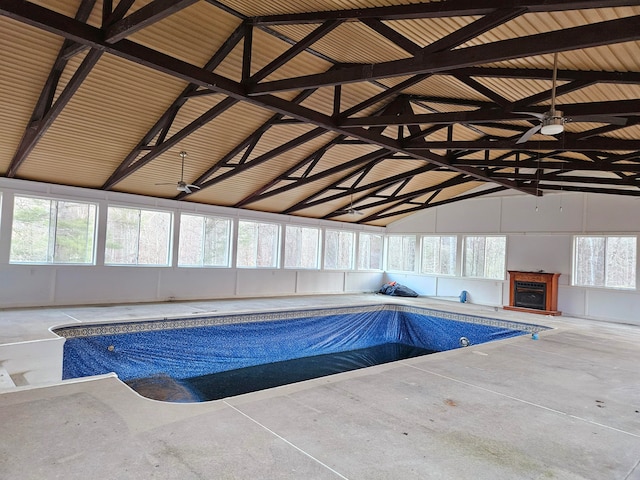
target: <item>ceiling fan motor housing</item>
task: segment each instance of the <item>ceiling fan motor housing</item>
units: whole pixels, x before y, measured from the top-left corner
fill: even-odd
[[[543,135],[556,135],[564,131],[564,126],[565,120],[563,116],[563,112],[558,110],[552,109],[546,117],[542,121],[542,125],[540,131]]]

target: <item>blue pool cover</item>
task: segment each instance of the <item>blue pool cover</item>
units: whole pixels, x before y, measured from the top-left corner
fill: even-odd
[[[193,321],[183,328],[177,328],[174,322],[168,330],[158,329],[156,324],[144,331],[135,331],[139,326],[128,324],[124,327],[103,326],[80,330],[76,327],[61,328],[59,333],[67,337],[64,347],[63,378],[67,379],[115,372],[121,380],[125,381],[162,375],[178,380],[298,358],[360,349],[391,343],[423,348],[434,352],[460,348],[462,336],[472,345],[521,335],[545,327],[485,320],[469,322],[423,314],[420,309],[384,308],[367,309],[368,311],[330,314],[330,308],[316,314],[292,318],[292,313],[285,319],[202,326]],[[107,332],[98,336],[95,332]]]

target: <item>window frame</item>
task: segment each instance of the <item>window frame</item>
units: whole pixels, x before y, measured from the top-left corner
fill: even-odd
[[[355,231],[351,230],[346,230],[326,228],[324,234],[324,243],[322,263],[324,270],[335,271],[350,271],[354,270],[356,259],[355,260],[356,238]],[[334,234],[338,234],[338,250],[336,253],[336,259],[337,267],[327,266],[327,258],[328,244],[330,240],[330,234]],[[338,264],[342,252],[340,247],[341,243],[341,236],[344,234],[348,234],[351,238],[351,247],[349,253],[349,265],[346,267]]]
[[[358,232],[357,239],[356,269],[360,271],[378,272],[384,270],[384,254],[385,238],[385,234],[381,232],[380,233],[372,232]],[[361,263],[362,246],[361,242],[362,236],[373,237],[380,237],[381,244],[380,247],[380,253],[379,268],[364,268]],[[371,253],[369,253],[369,265],[371,262]],[[371,251],[371,243],[369,240],[369,251]]]
[[[282,238],[282,225],[281,223],[249,219],[239,219],[237,223],[237,232],[235,240],[235,267],[239,269],[279,269],[281,262]],[[252,265],[239,265],[238,261],[240,253],[240,229],[242,223],[262,224],[275,226],[277,230],[275,243],[273,251],[274,263],[268,266]],[[260,245],[256,245],[257,248]]]
[[[638,287],[637,277],[638,273],[637,267],[638,257],[638,235],[634,234],[581,234],[573,236],[572,255],[571,285],[575,287],[584,288],[591,288],[624,291],[637,291]],[[607,285],[608,256],[608,241],[612,238],[632,238],[636,241],[634,243],[633,282],[633,286],[613,286]],[[602,270],[603,283],[596,285],[577,283],[578,255],[577,243],[580,238],[599,238],[604,239],[603,256],[603,272]]]
[[[427,235],[422,235],[420,239],[420,273],[424,275],[441,276],[445,276],[452,277],[457,275],[458,269],[458,235]],[[438,240],[437,268],[437,272],[429,272],[425,271],[425,238],[437,238]],[[442,243],[443,239],[453,239],[454,249],[453,260],[453,264],[451,269],[451,273],[442,273]]]
[[[82,266],[92,266],[96,265],[97,250],[98,242],[99,203],[94,201],[69,199],[70,198],[47,195],[43,196],[35,194],[14,193],[12,200],[12,209],[10,231],[9,236],[8,263],[14,265],[59,265]],[[16,221],[16,199],[22,198],[49,202],[49,217],[46,260],[20,261],[11,260],[14,241],[14,228]],[[86,262],[81,262],[55,261],[59,221],[58,215],[59,211],[58,206],[59,203],[65,203],[93,207],[93,228],[91,234],[90,260]],[[55,202],[55,224],[51,226],[51,220],[53,212],[53,202]]]
[[[173,262],[173,236],[175,220],[175,211],[159,208],[151,208],[144,206],[115,204],[109,203],[106,207],[106,215],[104,235],[105,242],[104,251],[104,266],[114,267],[149,267],[154,268],[158,267],[162,268],[171,267]],[[136,210],[140,213],[138,227],[138,238],[136,248],[136,263],[119,263],[107,261],[107,253],[109,238],[109,213],[111,208],[131,210]],[[140,240],[141,228],[140,224],[142,212],[155,212],[169,214],[169,222],[167,234],[167,248],[166,263],[160,264],[155,264],[139,263],[140,251]]]
[[[386,236],[385,247],[385,271],[395,272],[402,273],[416,273],[417,261],[418,254],[417,249],[418,242],[417,235],[413,234],[390,234]],[[413,240],[413,264],[412,269],[400,269],[390,268],[389,263],[389,250],[392,237],[393,238],[403,238],[402,246],[403,252],[407,246],[404,245],[404,239]],[[406,263],[403,257],[403,265]]]
[[[293,270],[297,269],[300,270],[320,270],[322,247],[322,229],[315,226],[295,224],[286,224],[284,230],[283,251],[284,249],[283,267],[284,269]],[[289,229],[300,229],[313,230],[316,234],[315,239],[316,243],[315,248],[315,262],[314,266],[302,266],[298,263],[293,266],[288,265],[291,252],[288,251],[288,243],[290,235]],[[300,249],[304,248],[301,244]],[[299,241],[303,242],[304,238]]]
[[[223,215],[211,215],[203,213],[179,212],[178,252],[176,261],[179,268],[230,268],[233,255],[233,247],[234,243],[233,239],[234,225],[234,219]],[[206,256],[205,246],[206,240],[206,219],[223,220],[228,223],[228,228],[226,242],[226,262],[223,264],[205,264],[204,260]],[[181,263],[180,257],[183,246],[182,236],[184,223],[183,222],[184,217],[198,217],[203,219],[202,229],[203,229],[202,235],[200,256],[202,257],[202,264]]]
[[[497,281],[502,281],[506,280],[507,247],[508,249],[507,240],[507,236],[498,234],[490,235],[476,235],[470,234],[463,236],[462,245],[462,258],[461,273],[463,278]],[[502,277],[491,277],[486,275],[487,271],[487,266],[486,258],[487,254],[486,247],[486,240],[489,238],[500,238],[504,239],[504,247],[502,271]],[[483,238],[485,242],[483,266],[483,276],[472,275],[468,275],[466,271],[467,255],[467,240],[470,238]]]

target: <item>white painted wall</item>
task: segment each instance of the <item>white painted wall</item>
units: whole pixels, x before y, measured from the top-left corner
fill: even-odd
[[[506,277],[503,281],[470,279],[459,276],[430,276],[413,273],[314,270],[152,267],[104,266],[98,253],[98,264],[90,266],[46,265],[10,265],[9,258],[13,194],[22,193],[61,198],[96,201],[102,211],[109,202],[144,207],[161,207],[177,213],[184,211],[276,222],[365,231],[410,234],[503,234],[507,236],[507,270],[541,270],[560,273],[559,307],[565,314],[640,324],[640,292],[571,286],[573,235],[578,234],[637,234],[640,230],[640,198],[574,193],[557,193],[538,198],[511,193],[466,201],[426,210],[391,224],[386,229],[211,206],[131,195],[0,178],[1,207],[0,212],[0,308],[78,304],[92,304],[285,295],[376,292],[384,281],[396,280],[412,288],[422,295],[456,297],[466,289],[471,302],[484,305],[501,306],[508,302],[508,283]]]
[[[395,222],[387,227],[387,233],[420,234],[503,234],[507,236],[507,270],[560,272],[558,308],[565,314],[598,319],[608,319],[640,325],[640,294],[637,289],[632,291],[597,288],[575,287],[571,285],[573,238],[575,234],[637,234],[640,230],[640,198],[564,192],[538,197],[510,194],[471,200],[430,209]],[[502,281],[470,279],[459,276],[427,276],[415,274],[387,272],[386,280],[396,280],[425,295],[457,297],[462,290],[468,290],[471,303],[497,306],[508,304],[509,286],[507,277]],[[640,266],[636,264],[636,269],[640,274]]]
[[[9,263],[13,194],[28,194],[51,198],[98,202],[99,212],[104,212],[109,203],[139,207],[162,208],[174,212],[174,219],[180,211],[225,216],[235,219],[248,219],[290,224],[311,225],[325,228],[384,233],[384,228],[359,226],[350,224],[219,207],[132,195],[0,178],[0,193],[3,199],[0,214],[0,308],[66,305],[94,304],[272,296],[284,295],[373,292],[378,290],[383,282],[383,272],[375,272],[275,269],[205,268],[124,266],[105,266],[100,250],[104,238],[98,237],[97,265],[18,265]],[[98,231],[103,233],[106,216],[99,214]],[[177,236],[174,236],[174,250],[177,250]]]

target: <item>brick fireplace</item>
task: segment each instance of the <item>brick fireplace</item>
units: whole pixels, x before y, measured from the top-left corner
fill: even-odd
[[[510,283],[510,292],[509,305],[504,307],[504,309],[549,315],[561,315],[561,312],[557,310],[557,303],[558,281],[559,273],[509,271]]]

